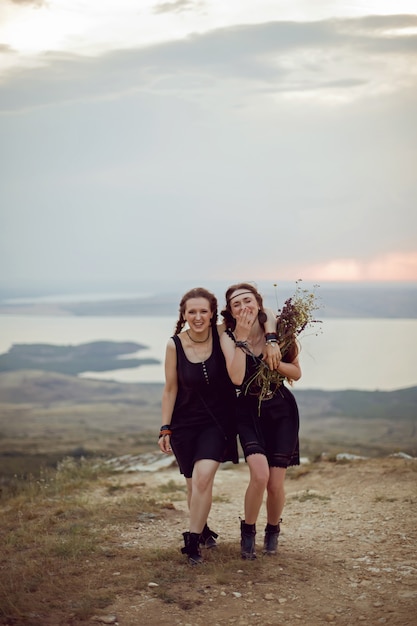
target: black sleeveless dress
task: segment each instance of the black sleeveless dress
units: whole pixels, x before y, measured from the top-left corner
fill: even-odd
[[[220,343],[217,327],[212,327],[212,353],[205,362],[193,363],[187,359],[181,341],[177,335],[172,336],[176,347],[178,387],[177,395],[171,419],[171,445],[181,472],[187,478],[191,477],[195,462],[202,459],[210,459],[220,462],[231,461],[238,464],[238,457],[235,416],[236,410],[236,394],[227,372],[224,358]]]
[[[259,390],[253,385],[248,387],[248,382],[252,379],[258,368],[262,355],[256,357],[246,354],[246,368],[244,381],[238,389],[237,410],[237,428],[240,442],[246,459],[250,454],[262,454],[266,456],[270,467],[279,467],[286,468],[300,463],[299,452],[299,412],[295,397],[284,383],[275,389],[270,397],[261,401],[259,406]],[[233,333],[227,329],[228,335],[235,341]]]

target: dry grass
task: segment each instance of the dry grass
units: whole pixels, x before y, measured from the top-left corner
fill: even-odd
[[[313,609],[317,624],[327,623],[326,615],[340,610],[340,622],[352,624],[369,609],[354,609],[357,591],[352,585],[352,573],[360,562],[366,581],[370,575],[362,561],[360,543],[366,538],[366,554],[379,561],[374,584],[389,597],[393,584],[396,589],[390,600],[396,618],[391,624],[409,624],[404,618],[408,600],[400,599],[412,583],[399,567],[408,563],[410,546],[414,545],[412,521],[415,508],[414,488],[417,463],[393,459],[346,465],[335,463],[310,464],[308,473],[292,467],[288,474],[287,516],[294,520],[278,562],[265,557],[249,563],[241,561],[236,535],[227,532],[228,523],[237,529],[237,515],[231,516],[227,498],[220,498],[217,507],[224,521],[223,536],[218,550],[204,550],[204,566],[190,567],[179,549],[186,495],[183,479],[175,472],[145,478],[142,474],[121,475],[92,460],[66,458],[56,471],[46,470],[36,479],[16,480],[1,494],[0,623],[9,626],[81,626],[92,622],[92,617],[114,618],[127,625],[147,624],[200,623],[212,608],[217,610],[213,623],[234,623],[243,608],[253,616],[253,624],[282,623],[280,599],[285,600],[288,614],[297,614],[297,619],[286,623],[308,623]],[[242,466],[231,471],[227,493],[232,496],[245,470]],[[343,586],[343,595],[335,600],[331,581],[337,578]],[[392,539],[393,532],[405,539],[401,555],[398,541],[381,543],[384,537]],[[395,554],[398,567],[390,579],[386,574]],[[354,614],[343,621],[341,616],[353,609]],[[375,535],[375,519],[382,520]],[[356,511],[348,509],[353,497]],[[359,479],[361,486],[358,492],[354,485]]]
[[[146,493],[146,485],[140,482],[120,483],[120,477],[92,460],[66,458],[58,466],[57,471],[44,470],[39,478],[13,481],[0,496],[2,522],[0,532],[2,551],[0,559],[0,623],[15,626],[82,624],[103,613],[128,589],[132,593],[147,592],[150,581],[158,581],[158,585],[152,588],[152,595],[167,605],[173,604],[186,611],[200,605],[207,590],[215,587],[225,589],[236,581],[236,571],[243,579],[250,574],[241,570],[242,564],[235,543],[222,542],[222,551],[205,552],[204,567],[194,568],[186,565],[178,547],[164,546],[163,542],[138,550],[133,543],[121,541],[121,528],[130,533],[141,524],[168,517],[175,507],[174,501],[187,498],[182,480],[169,480],[151,493]],[[269,581],[271,570],[260,561],[251,564],[250,575],[260,583]]]
[[[152,496],[145,495],[143,482],[120,486],[118,476],[94,462],[67,458],[58,465],[57,471],[44,470],[39,478],[14,479],[0,495],[2,522],[0,532],[2,551],[0,559],[0,624],[15,625],[80,624],[106,609],[123,590],[142,591],[147,589],[150,581],[158,580],[158,586],[153,589],[154,596],[168,604],[174,603],[186,610],[198,605],[200,596],[186,592],[195,584],[197,575],[202,588],[213,585],[227,585],[234,577],[241,564],[234,545],[223,544],[221,554],[207,555],[204,568],[184,567],[184,557],[177,548],[152,546],[142,550],[127,549],[120,543],[120,525],[134,529],[138,519],[151,519],[165,517],[174,506],[171,502],[186,497],[184,483],[171,480],[154,492]]]
[[[116,499],[103,470],[92,462],[76,461],[67,459],[59,465],[56,472],[46,471],[39,479],[15,480],[2,495],[2,523],[0,533],[2,548],[0,586],[0,622],[6,624],[40,624],[40,616],[49,616],[63,614],[76,620],[86,619],[96,611],[110,604],[121,587],[129,580],[129,584],[141,584],[137,561],[129,567],[128,559],[114,547],[114,538],[108,526],[108,519],[134,519],[138,511],[158,511],[158,505],[152,500],[144,499],[138,494],[124,493]],[[116,578],[112,575],[116,568],[122,570],[124,575]],[[106,493],[99,501],[94,495],[97,490]],[[111,577],[112,585],[102,583]],[[42,624],[49,623],[42,617]],[[66,623],[59,620],[54,623]]]

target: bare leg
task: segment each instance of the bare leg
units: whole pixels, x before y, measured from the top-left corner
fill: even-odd
[[[219,466],[218,462],[206,459],[195,462],[192,479],[192,486],[189,506],[190,512],[190,532],[195,533],[201,533],[207,520],[210,510],[212,502],[212,492],[215,474]]]
[[[190,505],[192,493],[192,478],[186,478],[187,496],[187,501],[188,509],[190,509]]]
[[[255,524],[257,520],[262,503],[264,494],[269,480],[269,469],[267,460],[265,456],[261,454],[254,454],[247,457],[247,461],[250,472],[250,480],[245,495],[244,507],[245,513],[245,520],[246,524]]]
[[[267,486],[267,499],[266,501],[267,517],[268,524],[275,525],[279,523],[285,503],[285,488],[284,484],[286,473],[286,468],[272,467],[274,468],[270,468],[270,474]]]

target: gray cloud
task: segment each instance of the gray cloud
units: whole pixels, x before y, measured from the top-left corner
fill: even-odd
[[[200,7],[205,5],[205,2],[198,1],[192,0],[176,0],[173,2],[162,2],[157,4],[154,10],[154,13],[178,13],[185,12],[189,10],[194,11]]]
[[[8,2],[12,4],[23,5],[33,5],[37,7],[46,6],[48,5],[48,0],[6,0],[6,2]]]
[[[379,19],[337,20],[307,24],[278,23],[230,28],[147,49],[116,52],[95,59],[70,56],[45,55],[45,67],[8,74],[0,88],[0,117],[2,176],[0,227],[0,268],[12,276],[76,277],[89,274],[99,276],[173,275],[192,271],[203,279],[210,272],[222,273],[226,262],[229,273],[242,277],[244,262],[280,268],[291,262],[315,263],[335,258],[369,259],[392,250],[415,251],[416,216],[414,211],[417,132],[415,122],[417,84],[410,70],[416,54],[416,37],[385,33],[417,23],[413,15]]]
[[[9,45],[0,43],[0,54],[15,54],[15,50],[10,46]]]
[[[179,94],[183,97],[195,93],[199,98],[207,91],[212,92],[223,88],[219,82],[232,80],[235,91],[241,87],[243,94],[250,82],[250,90],[279,92],[336,88],[350,91],[355,85],[375,87],[375,81],[386,79],[388,70],[392,91],[398,82],[414,84],[416,74],[409,69],[417,66],[417,36],[394,34],[387,36],[382,32],[395,28],[416,27],[417,16],[385,16],[350,20],[332,20],[311,23],[279,22],[221,29],[202,35],[193,35],[184,40],[142,49],[115,52],[96,58],[44,54],[44,66],[38,69],[22,70],[7,80],[0,89],[1,101],[0,110],[13,110],[46,104],[92,98],[119,96],[126,92],[140,90]],[[395,67],[386,67],[388,55],[395,58]],[[397,56],[403,62],[399,66]]]

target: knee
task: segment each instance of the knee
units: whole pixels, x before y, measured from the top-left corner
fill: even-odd
[[[211,488],[213,483],[213,476],[211,473],[197,472],[193,477],[193,489],[200,492],[205,492]]]
[[[285,493],[284,484],[282,483],[272,483],[270,482],[267,487],[267,491],[270,496],[274,498],[278,498],[285,499]]]
[[[256,470],[251,472],[251,481],[254,486],[258,489],[262,489],[263,491],[267,487],[269,478],[269,474],[266,472],[262,470]]]

